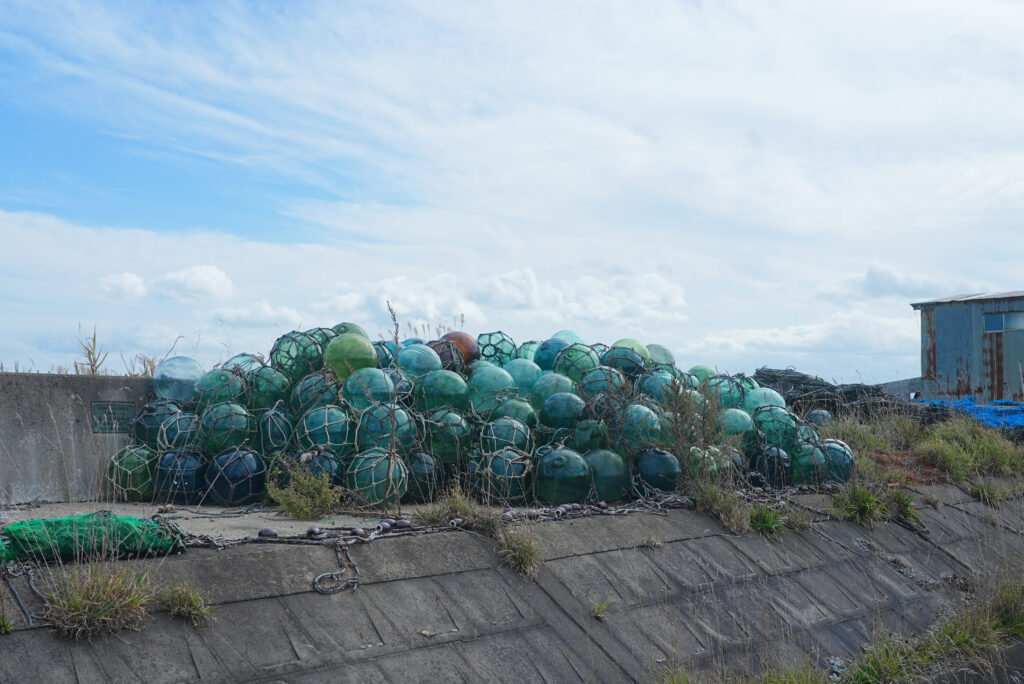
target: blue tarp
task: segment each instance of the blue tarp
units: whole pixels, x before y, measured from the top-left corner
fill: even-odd
[[[977,404],[970,398],[956,400],[945,401],[937,400],[919,400],[918,403],[947,406],[972,416],[985,425],[996,428],[1005,428],[1024,427],[1024,403],[1005,400],[994,401],[988,404]]]

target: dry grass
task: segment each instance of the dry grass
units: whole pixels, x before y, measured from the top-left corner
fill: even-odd
[[[510,568],[531,581],[536,579],[542,565],[542,551],[533,534],[532,530],[526,527],[501,528],[499,539],[501,546],[499,553],[503,564]]]
[[[720,484],[698,479],[691,481],[689,491],[698,511],[706,513],[720,522],[726,529],[735,534],[742,534],[750,529],[751,521],[751,507],[742,500],[731,487],[724,486]]]
[[[156,598],[159,605],[168,611],[171,617],[183,619],[189,622],[194,628],[199,629],[207,627],[214,619],[212,614],[213,606],[209,604],[199,591],[188,583],[181,580],[175,580],[170,587],[158,593]]]
[[[490,537],[497,538],[501,525],[500,515],[494,510],[479,504],[468,496],[457,484],[445,497],[430,505],[421,507],[414,515],[425,524],[439,526],[447,525],[452,521],[457,519],[462,521],[461,527],[480,532]]]
[[[652,533],[649,533],[640,545],[643,547],[651,549],[659,549],[664,546],[664,542]]]
[[[52,626],[61,637],[76,639],[87,638],[128,629],[139,630],[148,614],[148,604],[152,597],[148,576],[126,566],[119,569],[108,563],[101,562],[65,569],[55,580],[53,590],[45,595],[46,607],[43,617],[44,622]]]

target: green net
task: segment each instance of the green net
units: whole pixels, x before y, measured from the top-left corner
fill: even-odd
[[[10,543],[9,554],[17,560],[50,562],[58,560],[69,561],[100,557],[120,557],[144,555],[163,555],[185,551],[185,535],[172,523],[149,520],[132,516],[116,516],[107,511],[60,518],[40,519],[15,522],[7,526],[4,531]]]

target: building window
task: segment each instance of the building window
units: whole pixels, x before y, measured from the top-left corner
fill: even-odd
[[[1004,314],[999,313],[997,314],[984,314],[983,318],[984,324],[984,332],[989,333],[1002,332],[1004,328]]]
[[[1024,330],[1024,312],[1010,312],[1005,314],[1004,324],[1007,331],[1016,330]]]

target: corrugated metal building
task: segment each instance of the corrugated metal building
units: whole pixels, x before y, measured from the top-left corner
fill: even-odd
[[[915,303],[911,307],[921,312],[922,393],[925,398],[951,398],[971,396],[977,401],[986,402],[1001,399],[1024,401],[1024,291],[1006,293],[966,295]]]

